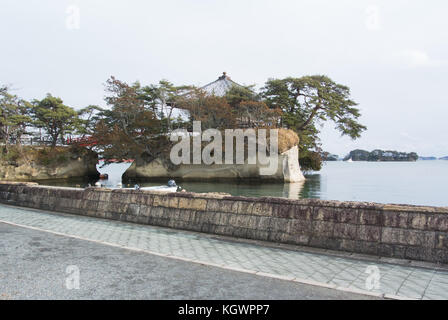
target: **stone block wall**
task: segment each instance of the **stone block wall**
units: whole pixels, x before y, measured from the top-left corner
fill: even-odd
[[[109,219],[243,238],[314,247],[388,257],[444,263],[448,263],[448,208],[428,207],[314,200],[310,199],[296,200],[277,198],[255,198],[237,197],[215,194],[173,193],[166,194],[147,191],[98,189],[94,188],[82,189],[39,186],[35,184],[0,183],[0,203]]]

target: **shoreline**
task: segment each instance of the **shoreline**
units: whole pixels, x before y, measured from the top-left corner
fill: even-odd
[[[240,238],[312,247],[384,257],[448,264],[448,207],[381,204],[366,202],[355,202],[308,199],[295,200],[269,197],[255,198],[230,196],[226,194],[210,193],[201,194],[184,192],[168,193],[153,191],[95,188],[71,188],[40,186],[34,183],[0,183],[0,203],[12,205],[127,222],[172,228]]]

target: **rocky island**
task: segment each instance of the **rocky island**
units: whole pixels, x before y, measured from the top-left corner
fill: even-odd
[[[262,168],[267,167],[258,162],[255,164],[240,164],[215,164],[211,165],[199,164],[181,164],[176,166],[168,165],[164,158],[159,158],[149,161],[141,158],[137,158],[124,174],[122,179],[140,180],[144,181],[157,179],[164,180],[168,178],[172,178],[183,181],[202,181],[207,180],[211,181],[230,180],[266,180],[288,182],[301,182],[305,179],[299,165],[299,149],[298,151],[299,137],[292,130],[280,129],[278,139],[279,143],[278,154],[279,161],[275,174],[271,175],[264,175],[260,173]]]
[[[98,178],[99,174],[96,168],[98,160],[98,155],[94,152],[86,149],[82,149],[67,147],[58,147],[52,148],[48,147],[23,146],[19,150],[12,148],[8,154],[1,152],[0,159],[0,180],[19,181],[35,181],[57,179],[85,178],[89,177],[94,178]]]
[[[325,161],[339,161],[339,156],[336,154],[332,154],[328,152],[323,152],[321,155],[322,160]]]
[[[379,150],[379,149],[369,152],[369,151],[357,149],[350,152],[344,159],[345,162],[350,159],[353,161],[369,161],[373,162],[388,161],[405,161],[412,162],[417,161],[419,157],[418,157],[417,153],[413,152],[410,153],[394,151],[386,150],[388,151]]]

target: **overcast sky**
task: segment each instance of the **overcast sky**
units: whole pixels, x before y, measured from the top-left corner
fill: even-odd
[[[263,85],[268,78],[297,77],[314,74],[326,74],[336,81],[349,86],[362,112],[361,122],[369,127],[361,139],[354,141],[341,137],[331,126],[326,126],[321,134],[324,149],[342,156],[355,148],[371,150],[377,148],[417,152],[421,155],[448,156],[448,79],[448,2],[444,0],[395,0],[391,1],[335,0],[176,0],[152,1],[72,0],[2,0],[0,6],[1,43],[0,50],[0,83],[13,85],[14,93],[27,99],[42,98],[49,92],[62,98],[67,105],[78,108],[93,104],[104,105],[104,82],[111,75],[129,82],[138,80],[143,84],[155,83],[165,78],[178,85],[187,84],[203,85],[215,80],[225,70],[237,83]]]

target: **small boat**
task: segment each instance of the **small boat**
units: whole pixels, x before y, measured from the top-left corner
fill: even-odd
[[[133,187],[135,188],[122,188],[125,189],[144,190],[149,191],[153,191],[168,192],[166,193],[173,192],[177,192],[180,187],[178,186],[174,180],[169,180],[167,185],[158,186],[148,187],[141,187],[137,184]]]
[[[353,158],[351,158],[346,161],[347,162],[351,163],[354,162],[352,159]]]
[[[178,188],[178,186],[173,187],[167,186],[155,186],[153,187],[142,187],[137,190],[141,190],[154,191],[169,192],[177,192]]]

